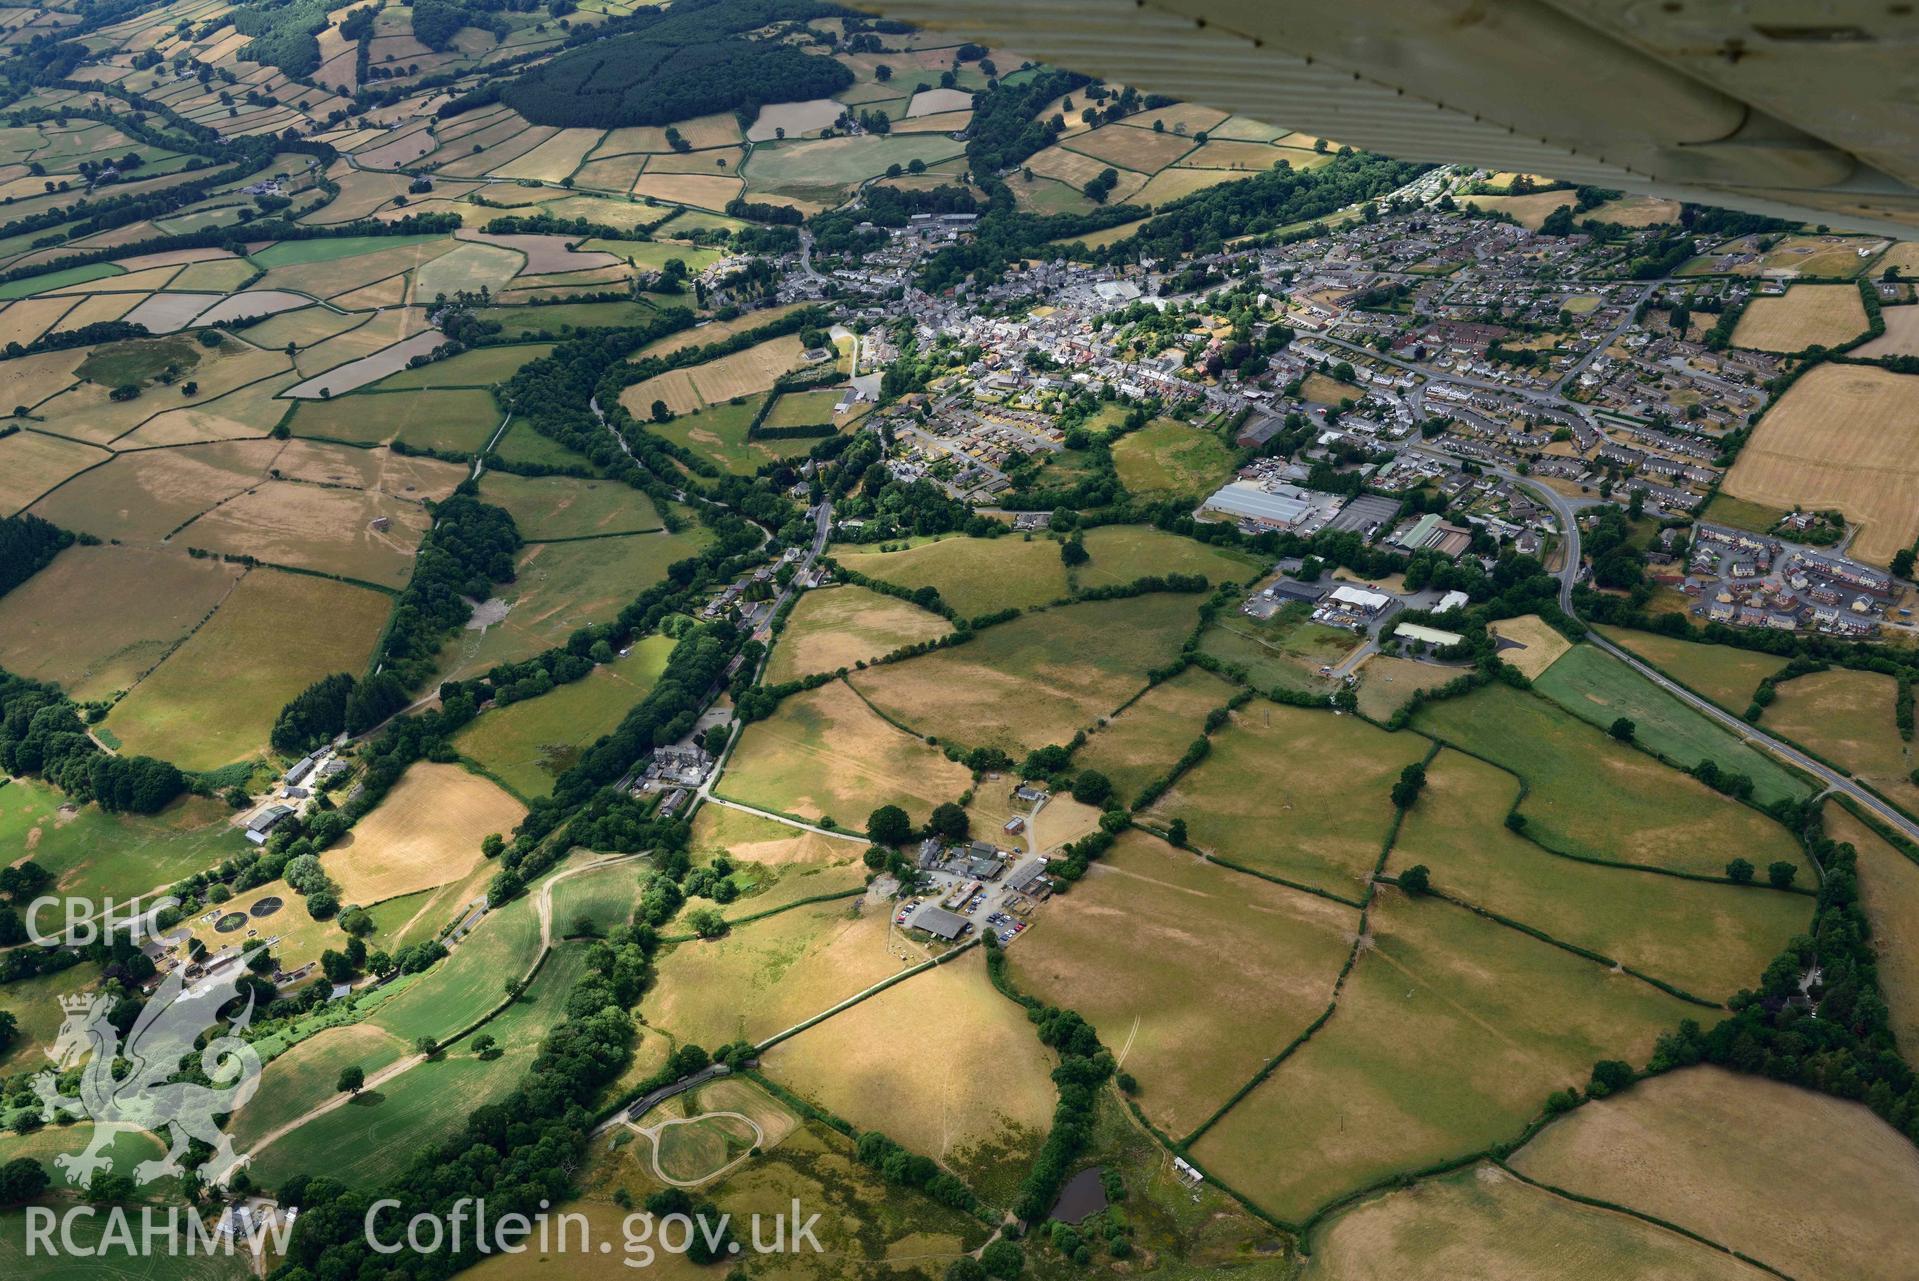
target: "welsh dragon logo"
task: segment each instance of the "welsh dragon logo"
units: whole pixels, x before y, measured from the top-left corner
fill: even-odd
[[[44,1121],[52,1122],[64,1115],[93,1122],[91,1140],[82,1152],[61,1154],[54,1159],[69,1183],[85,1187],[113,1161],[105,1153],[119,1130],[145,1130],[170,1141],[165,1156],[136,1165],[132,1175],[137,1185],[184,1172],[181,1158],[194,1138],[215,1149],[200,1173],[210,1184],[221,1185],[246,1161],[214,1120],[243,1106],[257,1088],[262,1065],[256,1050],[235,1033],[249,1025],[253,1010],[252,997],[227,1031],[198,1047],[200,1066],[211,1086],[177,1079],[201,1036],[218,1025],[217,1012],[238,995],[237,973],[187,991],[180,968],[172,971],[147,1002],[124,1041],[108,1017],[112,998],[100,995],[61,998],[66,1017],[48,1055],[57,1065],[34,1078]],[[58,1076],[89,1057],[75,1098],[59,1094]]]

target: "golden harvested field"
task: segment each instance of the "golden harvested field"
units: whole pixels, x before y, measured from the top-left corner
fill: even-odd
[[[647,1023],[677,1039],[713,1047],[744,1037],[758,1042],[824,1011],[864,989],[926,959],[892,927],[890,904],[859,899],[806,905],[738,927],[719,940],[682,942],[660,957],[656,982],[646,998]]]
[[[1523,226],[1535,231],[1559,206],[1572,207],[1576,201],[1576,193],[1570,190],[1557,190],[1516,196],[1466,195],[1458,198],[1461,204],[1491,212],[1502,212],[1510,215]]]
[[[762,327],[789,314],[803,305],[796,303],[745,313],[731,320],[714,320],[677,331],[634,352],[631,359],[643,359],[650,356],[664,356],[693,347],[706,346],[725,341],[737,334]]]
[[[128,751],[168,759],[186,769],[212,769],[248,757],[263,747],[279,710],[310,683],[333,672],[361,672],[390,612],[390,596],[321,578],[257,569],[249,571],[218,611],[111,711],[104,723]]]
[[[1742,1252],[1785,1275],[1869,1281],[1900,1281],[1911,1276],[1911,1225],[1919,1214],[1919,1150],[1864,1106],[1758,1077],[1700,1066],[1654,1078],[1610,1099],[1589,1105],[1545,1130],[1511,1159],[1518,1172],[1552,1186],[1630,1207]]]
[[[1128,831],[1007,955],[1017,989],[1086,1016],[1123,1067],[1140,1081],[1139,1105],[1154,1124],[1176,1138],[1190,1133],[1326,1009],[1361,922],[1357,910],[1206,863],[1140,830]]]
[[[1919,377],[1895,374],[1878,368],[1825,364],[1803,375],[1763,418],[1725,479],[1724,491],[1734,496],[1781,508],[1837,509],[1863,527],[1848,550],[1857,558],[1882,565],[1919,537],[1919,505],[1910,500],[1914,485],[1919,482],[1919,422],[1909,414]]]
[[[711,175],[642,174],[633,185],[632,194],[639,197],[650,196],[661,201],[717,211],[723,210],[727,203],[740,195],[744,184],[738,177]]]
[[[779,684],[811,673],[839,670],[889,653],[898,648],[943,636],[952,629],[944,618],[909,603],[853,584],[807,592],[799,599],[779,637],[765,675],[766,684]]]
[[[1024,616],[979,632],[966,644],[855,674],[849,681],[890,717],[920,733],[968,746],[993,745],[1013,753],[1071,739],[1074,733],[1109,715],[1146,686],[1148,671],[1164,667],[1175,657],[1194,624],[1199,601],[1194,596],[1160,593],[1122,600],[1079,603]]]
[[[1519,1134],[1554,1090],[1585,1083],[1594,1061],[1605,1057],[1643,1063],[1658,1035],[1698,1010],[1648,985],[1435,899],[1412,900],[1390,889],[1373,901],[1368,938],[1326,1024],[1192,1146],[1194,1160],[1267,1211],[1297,1222],[1327,1202],[1390,1176],[1472,1153]]]
[[[1093,180],[1104,169],[1110,167],[1123,171],[1129,169],[1127,165],[1114,163],[1067,148],[1064,144],[1056,144],[1030,157],[1025,166],[1041,177],[1055,178],[1078,190]]]
[[[785,335],[700,365],[668,372],[630,386],[621,392],[620,401],[636,418],[648,419],[653,401],[663,399],[676,414],[769,390],[780,376],[803,365],[803,348],[797,335]]]
[[[1092,157],[1106,165],[1152,174],[1172,164],[1193,150],[1197,144],[1192,138],[1120,124],[1110,124],[1072,138],[1067,146],[1069,150]]]
[[[0,511],[10,515],[32,504],[43,495],[86,468],[109,461],[112,456],[108,451],[88,444],[23,430],[0,439]]]
[[[991,986],[982,952],[977,948],[951,962],[902,982],[771,1049],[763,1058],[763,1070],[775,1081],[864,1129],[877,1129],[913,1151],[934,1157],[984,1192],[1016,1188],[1048,1130],[1058,1096],[1049,1075],[1055,1062],[1021,1007]]]
[[[1843,766],[1909,810],[1919,809],[1919,790],[1909,775],[1919,760],[1897,731],[1894,706],[1897,684],[1894,676],[1837,669],[1801,676],[1778,684],[1776,701],[1766,708],[1760,726],[1778,733]]]
[[[1571,647],[1571,642],[1535,614],[1495,621],[1489,628],[1499,640],[1513,642],[1513,646],[1501,646],[1497,655],[1507,663],[1517,668],[1529,678],[1537,678]]]
[[[1796,352],[1815,345],[1834,347],[1866,332],[1867,320],[1859,289],[1851,284],[1802,284],[1793,286],[1782,296],[1753,298],[1742,313],[1731,339],[1732,346],[1777,352]]]
[[[1872,929],[1879,981],[1890,1010],[1890,1021],[1899,1046],[1908,1048],[1919,1045],[1919,865],[1834,800],[1823,808],[1825,832],[1833,840],[1849,843],[1855,848],[1861,901]]]
[[[464,879],[482,860],[480,842],[491,832],[507,836],[527,812],[525,806],[491,781],[453,765],[419,762],[412,765],[378,808],[361,820],[326,857],[327,872],[341,885],[343,902],[367,905]]]
[[[1423,759],[1431,744],[1412,733],[1389,734],[1356,718],[1255,700],[1233,715],[1231,725],[1213,736],[1211,754],[1157,801],[1149,813],[1159,823],[1185,818],[1193,846],[1227,860],[1353,898],[1359,897],[1379,858],[1394,814],[1388,792],[1403,767]]]
[[[596,148],[604,135],[599,129],[565,128],[518,157],[491,170],[490,176],[508,178],[529,178],[551,183],[561,182],[575,171],[589,152]]]
[[[1919,355],[1919,304],[1894,307],[1887,307],[1881,310],[1886,332],[1854,349],[1854,354],[1868,358],[1877,358],[1890,355]]]
[[[1653,665],[1696,692],[1734,712],[1743,712],[1761,681],[1779,672],[1786,664],[1786,659],[1723,645],[1706,645],[1639,631],[1604,627],[1598,629],[1603,636]]]
[[[1091,734],[1074,759],[1075,767],[1103,772],[1113,784],[1116,797],[1129,804],[1145,785],[1163,775],[1201,733],[1208,713],[1229,703],[1237,688],[1196,665],[1148,690],[1143,696]]]
[[[887,723],[842,681],[786,698],[772,717],[747,726],[716,790],[731,800],[816,821],[829,816],[847,830],[863,831],[869,813],[883,804],[897,804],[920,822],[937,804],[958,798],[971,782],[970,771],[946,758],[939,750]]]
[[[1518,781],[1504,770],[1448,749],[1430,763],[1427,785],[1401,824],[1387,870],[1394,875],[1415,864],[1428,865],[1434,890],[1542,931],[1556,939],[1588,949],[1703,998],[1723,1002],[1742,989],[1755,987],[1766,967],[1792,936],[1808,928],[1813,906],[1805,896],[1694,881],[1594,865],[1556,856],[1504,828],[1503,821],[1519,794]]]
[[[45,568],[0,600],[0,668],[28,678],[55,682],[78,700],[105,698],[127,688],[185,638],[224,597],[244,571],[241,567],[168,550],[105,545],[69,547]]]
[[[1494,1165],[1481,1164],[1362,1202],[1319,1228],[1301,1281],[1391,1281],[1412,1276],[1504,1281],[1765,1281],[1771,1274],[1707,1246],[1629,1216],[1579,1204],[1531,1186]]]

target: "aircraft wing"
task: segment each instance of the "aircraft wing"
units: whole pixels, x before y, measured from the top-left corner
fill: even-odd
[[[1914,4],[1836,0],[857,0],[861,7],[1124,84],[1405,159],[1482,166],[1893,235],[1919,230],[1919,24]]]

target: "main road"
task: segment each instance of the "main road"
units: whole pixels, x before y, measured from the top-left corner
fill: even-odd
[[[1853,779],[1678,684],[1648,664],[1595,631],[1589,629],[1588,640],[1688,706],[1729,729],[1742,740],[1759,746],[1821,782],[1825,791],[1841,793],[1872,813],[1880,822],[1919,845],[1919,824]],[[1564,564],[1560,576],[1560,608],[1574,618],[1573,594],[1580,563],[1580,537],[1573,508],[1566,498],[1545,485],[1535,484],[1515,474],[1501,471],[1500,475],[1537,493],[1553,511],[1562,529],[1564,541]]]

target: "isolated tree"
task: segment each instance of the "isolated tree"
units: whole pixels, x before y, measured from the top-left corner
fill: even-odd
[[[1633,742],[1636,734],[1636,723],[1631,719],[1623,716],[1614,720],[1609,728],[1610,735],[1615,739],[1622,742]]]
[[[341,1070],[336,1083],[336,1091],[350,1095],[357,1095],[365,1086],[365,1073],[359,1065],[351,1065]]]
[[[665,401],[657,398],[652,404],[650,412],[653,420],[658,423],[665,423],[671,420],[673,415]]]
[[[488,1034],[483,1034],[475,1038],[472,1048],[480,1058],[485,1059],[497,1057],[498,1043],[494,1037]]]
[[[1083,770],[1076,778],[1072,788],[1072,795],[1075,800],[1087,805],[1100,806],[1111,797],[1113,788],[1110,779],[1104,774],[1096,770]]]
[[[885,805],[873,810],[868,819],[867,830],[870,839],[877,844],[888,846],[896,846],[908,840],[912,833],[912,824],[905,811],[896,805]]]
[[[0,1204],[14,1205],[37,1198],[47,1189],[50,1181],[46,1169],[32,1157],[18,1157],[0,1167]]]
[[[1076,567],[1090,562],[1090,556],[1080,538],[1076,537],[1061,542],[1060,555],[1062,563],[1069,567]]]
[[[1798,869],[1793,863],[1781,860],[1770,863],[1767,870],[1769,883],[1775,888],[1784,889],[1788,888],[1793,884]]]
[[[1430,876],[1428,867],[1423,864],[1415,864],[1399,874],[1398,883],[1401,889],[1412,895],[1424,895],[1430,892]]]
[[[1184,847],[1188,840],[1187,825],[1183,818],[1174,818],[1168,826],[1166,837],[1168,841],[1175,846]]]
[[[1726,865],[1726,874],[1729,879],[1738,884],[1749,884],[1754,880],[1755,869],[1753,864],[1744,858],[1735,858]]]

